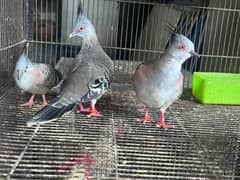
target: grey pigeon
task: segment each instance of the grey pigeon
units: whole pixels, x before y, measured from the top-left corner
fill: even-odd
[[[109,86],[111,73],[113,70],[113,62],[109,57],[104,51],[100,45],[93,25],[82,13],[81,3],[78,9],[78,15],[75,26],[74,31],[70,34],[70,38],[74,36],[78,36],[82,38],[82,47],[79,54],[75,57],[75,63],[73,68],[67,79],[65,79],[62,85],[60,94],[49,103],[50,104],[35,114],[27,123],[28,127],[29,126],[45,123],[54,120],[59,117],[61,117],[64,113],[69,111],[73,109],[77,103],[80,103],[80,107],[83,107],[81,103],[91,102],[91,108],[87,109],[91,116],[98,116],[101,114],[96,110],[95,105],[98,99],[105,93]]]
[[[62,77],[62,79],[67,79],[73,68],[75,64],[76,59],[71,57],[61,57],[57,63],[54,67],[55,69],[61,73]]]
[[[64,80],[68,78],[69,74],[71,74],[71,71],[75,65],[75,63],[76,59],[74,58],[65,57],[61,57],[57,63],[54,67],[59,73],[60,71],[60,73],[62,77],[61,81],[55,86],[51,89],[51,90],[56,93],[54,94],[59,94],[61,90],[61,86],[64,81]]]
[[[160,119],[156,126],[166,128],[170,128],[173,126],[165,123],[164,113],[167,108],[176,100],[181,96],[183,88],[183,76],[181,72],[181,66],[183,62],[192,56],[199,56],[195,51],[193,42],[183,35],[179,34],[174,34],[172,43],[169,46],[161,58],[153,62],[139,65],[136,70],[133,77],[136,94],[139,100],[145,104],[145,114],[143,118],[137,119],[143,123],[151,121],[151,117],[149,113],[149,107],[160,108]]]
[[[16,64],[14,72],[14,78],[16,83],[19,88],[25,92],[33,93],[29,101],[25,103],[20,105],[21,106],[27,106],[31,107],[35,104],[34,103],[35,94],[42,94],[43,101],[43,105],[45,106],[47,105],[47,101],[45,95],[45,94],[49,93],[53,93],[52,88],[58,84],[60,82],[61,78],[61,74],[50,65],[38,63],[33,63],[29,58],[26,53],[27,46],[24,50],[23,52],[19,58]]]

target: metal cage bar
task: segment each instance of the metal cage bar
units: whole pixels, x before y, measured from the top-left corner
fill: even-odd
[[[30,111],[16,105],[27,96],[22,94],[12,84],[12,75],[15,63],[23,48],[25,41],[31,43],[28,52],[30,57],[33,61],[47,63],[55,65],[61,57],[71,58],[76,56],[81,48],[81,39],[67,39],[75,22],[77,7],[79,0],[0,0],[0,117],[1,121],[0,132],[0,178],[15,179],[51,179],[81,177],[88,174],[95,179],[187,179],[191,178],[200,179],[240,179],[240,162],[239,157],[240,133],[240,125],[239,121],[240,111],[239,106],[217,106],[213,105],[203,106],[191,99],[187,88],[191,88],[192,74],[195,71],[226,72],[240,73],[240,30],[239,18],[240,14],[240,4],[238,0],[206,0],[202,1],[192,0],[139,0],[82,0],[85,15],[95,24],[97,34],[104,49],[114,61],[115,77],[111,92],[97,104],[102,107],[104,116],[96,119],[91,119],[82,114],[71,112],[58,119],[57,123],[34,128],[27,128],[25,122],[33,113],[39,110],[36,106]],[[171,131],[160,130],[149,124],[136,123],[135,119],[142,111],[142,107],[136,99],[131,83],[131,77],[137,65],[160,57],[168,45],[171,35],[167,30],[168,24],[172,24],[176,31],[187,36],[194,42],[196,50],[202,55],[200,59],[190,58],[183,66],[185,92],[183,97],[172,106],[166,114],[167,119],[171,118],[176,127]],[[151,109],[154,119],[158,118],[157,109]],[[69,167],[74,162],[78,165]]]

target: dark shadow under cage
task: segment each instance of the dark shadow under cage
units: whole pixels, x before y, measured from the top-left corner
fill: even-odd
[[[33,61],[46,63],[54,65],[62,58],[74,58],[81,48],[81,39],[68,39],[76,18],[78,0],[0,0],[0,122],[0,179],[88,179],[162,179],[240,179],[240,126],[239,122],[240,112],[240,106],[202,105],[191,96],[192,76],[193,71],[226,72],[240,73],[240,40],[240,26],[239,22],[240,12],[240,2],[236,0],[206,0],[202,1],[192,0],[143,0],[139,1],[131,0],[82,0],[84,12],[96,27],[97,34],[103,48],[113,60],[115,73],[111,91],[96,105],[103,111],[103,116],[98,118],[89,118],[85,115],[72,112],[66,114],[54,122],[34,128],[26,127],[26,120],[39,110],[38,106],[30,109],[17,106],[30,95],[21,93],[14,83],[12,76],[16,61],[22,51],[25,41],[30,43],[28,50],[29,55]],[[184,84],[184,93],[180,100],[173,104],[167,112],[167,121],[172,121],[174,128],[166,130],[160,129],[151,124],[143,124],[136,122],[136,118],[142,113],[143,105],[136,99],[131,81],[131,77],[137,65],[160,57],[167,46],[171,35],[167,30],[167,24],[172,24],[180,32],[187,36],[194,42],[196,50],[202,55],[200,59],[191,58],[183,64]],[[155,119],[159,116],[156,109],[151,109]]]

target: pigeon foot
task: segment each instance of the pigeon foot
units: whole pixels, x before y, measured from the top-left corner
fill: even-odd
[[[164,129],[173,128],[173,125],[169,124],[167,124],[164,122],[158,122],[156,125],[156,127],[163,128]]]
[[[92,108],[85,108],[81,102],[79,105],[79,110],[78,108],[77,113],[85,112],[90,113],[91,109]]]
[[[34,102],[30,100],[28,102],[18,105],[21,107],[29,106],[29,108],[33,108],[32,107],[34,104]]]
[[[152,119],[150,115],[145,115],[144,117],[140,118],[137,119],[138,122],[145,123],[152,122]]]
[[[95,109],[90,109],[89,114],[86,116],[91,117],[95,117],[93,116],[98,117],[102,116],[100,112]]]

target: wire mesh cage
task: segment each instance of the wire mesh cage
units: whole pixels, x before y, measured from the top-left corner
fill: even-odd
[[[192,97],[189,89],[192,85],[192,75],[193,71],[225,72],[240,73],[240,49],[239,32],[240,2],[236,0],[139,0],[82,0],[84,13],[93,22],[100,42],[104,49],[114,62],[114,77],[111,90],[97,105],[103,110],[103,116],[98,118],[89,118],[84,115],[71,112],[60,118],[56,122],[31,128],[26,127],[26,120],[39,110],[39,106],[29,109],[17,106],[29,95],[21,93],[14,83],[12,76],[16,61],[21,53],[25,43],[29,41],[28,55],[32,61],[56,65],[61,58],[71,59],[75,57],[81,48],[81,38],[69,39],[77,14],[77,8],[80,0],[1,0],[0,5],[0,113],[1,124],[0,137],[0,178],[13,179],[138,179],[240,179],[240,171],[239,147],[240,141],[239,106],[207,105],[200,104]],[[136,118],[142,111],[143,105],[136,99],[131,80],[137,65],[160,57],[169,43],[171,35],[167,30],[167,24],[173,25],[177,31],[187,36],[194,42],[196,51],[201,54],[201,58],[192,58],[184,63],[182,69],[184,76],[184,92],[182,98],[172,105],[166,115],[174,124],[174,128],[166,131],[149,124],[136,123]],[[150,111],[157,117],[156,109]]]

